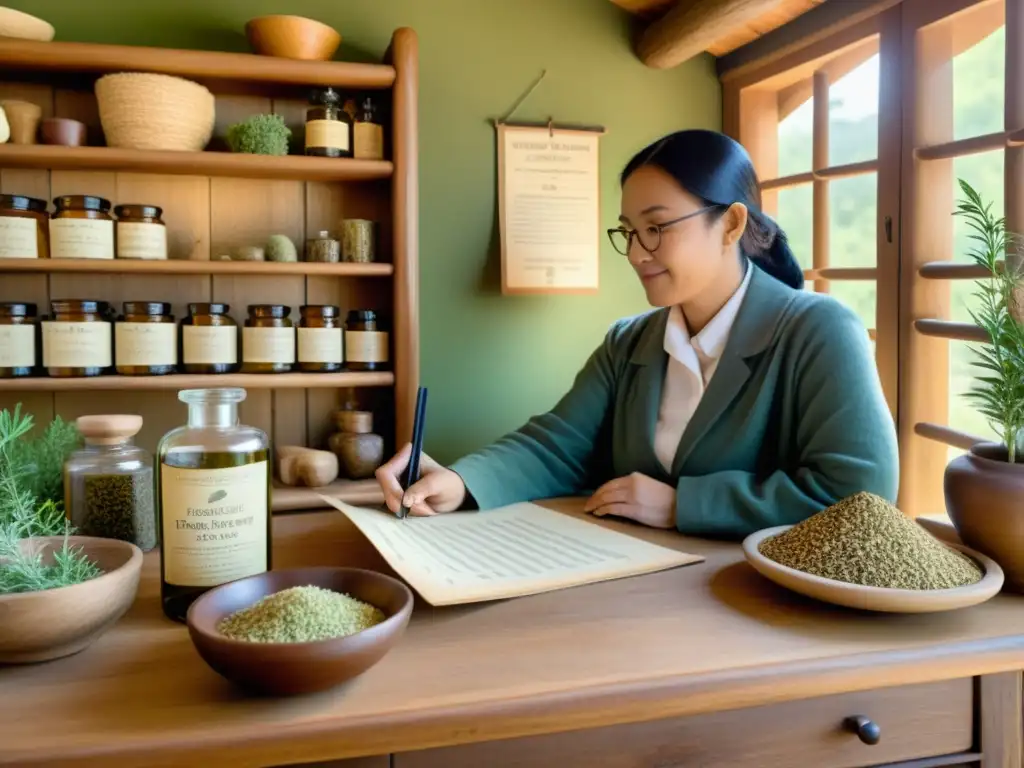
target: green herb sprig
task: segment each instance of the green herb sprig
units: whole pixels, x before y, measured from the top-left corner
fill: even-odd
[[[1018,303],[1018,292],[1023,275],[1019,235],[1007,231],[1005,219],[994,215],[991,208],[967,182],[960,179],[959,184],[964,196],[958,203],[955,214],[965,219],[971,231],[969,237],[974,243],[967,254],[976,265],[984,268],[989,275],[978,283],[974,295],[979,301],[979,310],[969,310],[973,320],[988,336],[984,345],[970,347],[976,359],[971,364],[981,371],[971,388],[965,395],[989,421],[1001,437],[1008,452],[1008,461],[1013,464],[1024,450],[1024,328]]]
[[[39,500],[30,487],[49,487],[60,482],[60,472],[53,478],[55,450],[67,435],[64,427],[58,425],[46,447],[33,453],[20,443],[33,427],[31,414],[22,414],[19,403],[13,411],[0,410],[0,594],[43,590],[77,584],[100,575],[101,571],[81,550],[71,547],[67,537],[74,531],[65,518],[62,503],[51,498]],[[62,549],[53,553],[52,563],[45,564],[41,554],[25,552],[21,541],[29,537],[63,535],[65,539]],[[47,471],[51,475],[45,478],[33,477]],[[50,429],[39,440],[46,444]],[[25,457],[34,457],[34,461],[28,461]]]

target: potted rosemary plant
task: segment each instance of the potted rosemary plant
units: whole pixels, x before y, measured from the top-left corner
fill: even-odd
[[[1024,306],[1020,303],[1024,296],[1024,254],[1019,236],[1006,230],[1005,219],[994,216],[990,207],[966,181],[958,181],[963,195],[954,214],[963,217],[971,231],[970,259],[987,272],[974,293],[979,303],[970,315],[988,338],[973,349],[976,377],[967,397],[994,428],[1002,441],[977,443],[969,452],[953,460],[945,470],[944,486],[947,511],[965,544],[995,559],[1005,569],[1007,589],[1024,593]]]

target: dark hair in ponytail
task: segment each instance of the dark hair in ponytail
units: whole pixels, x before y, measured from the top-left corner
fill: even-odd
[[[750,157],[740,144],[726,135],[709,130],[691,129],[673,133],[653,143],[633,157],[621,174],[621,184],[639,168],[645,165],[654,165],[666,172],[685,190],[700,199],[704,206],[721,205],[721,216],[731,204],[742,203],[748,210],[748,223],[740,242],[740,251],[767,273],[793,288],[804,288],[803,272],[790,248],[786,237],[775,221],[761,211],[760,187]]]

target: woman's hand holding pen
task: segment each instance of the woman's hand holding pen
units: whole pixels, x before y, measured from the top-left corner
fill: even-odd
[[[638,472],[614,479],[602,485],[586,502],[584,509],[598,516],[610,515],[627,518],[652,527],[669,529],[675,527],[675,488]]]
[[[383,491],[388,509],[397,515],[404,496],[411,515],[425,516],[454,511],[460,507],[465,499],[466,489],[462,478],[455,472],[439,464],[424,453],[420,460],[420,479],[403,492],[400,479],[408,466],[413,446],[407,443],[396,455],[377,469],[375,475]]]

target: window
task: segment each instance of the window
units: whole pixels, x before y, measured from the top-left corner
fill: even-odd
[[[782,48],[778,53],[723,74],[726,129],[748,148],[761,177],[765,207],[788,233],[807,276],[807,289],[828,292],[854,309],[876,337],[876,361],[899,432],[901,451],[901,508],[913,515],[943,513],[943,473],[949,460],[979,439],[994,439],[994,430],[963,396],[974,379],[971,345],[984,337],[971,319],[976,279],[984,275],[969,261],[967,227],[953,213],[960,191],[957,179],[965,179],[1006,219],[1009,230],[1024,233],[1024,24],[1024,0],[908,0],[871,18],[857,20]]]

